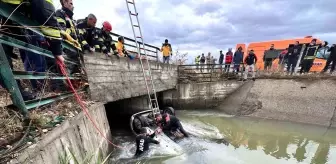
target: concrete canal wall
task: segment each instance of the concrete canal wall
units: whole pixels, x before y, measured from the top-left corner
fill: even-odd
[[[47,164],[59,164],[59,159],[65,152],[70,157],[70,150],[79,161],[83,160],[87,157],[93,155],[93,159],[96,159],[98,153],[101,153],[102,157],[106,157],[110,151],[111,148],[106,140],[102,138],[87,117],[81,112],[80,114],[71,119],[64,122],[58,127],[47,133],[42,139],[42,140],[33,145],[32,145],[22,152],[21,153],[18,158],[12,160],[11,163],[17,163],[24,164],[22,163]],[[89,112],[93,119],[96,123],[99,128],[107,137],[107,138],[111,139],[111,134],[108,120],[106,116],[105,109],[103,104],[96,104],[90,107]],[[91,161],[94,162],[95,160]]]
[[[336,110],[336,81],[334,77],[326,78],[306,78],[302,77],[288,78],[280,78],[269,77],[257,79],[255,82],[251,81],[246,82],[230,81],[223,81],[208,83],[200,83],[178,84],[178,91],[165,92],[163,97],[165,104],[172,104],[175,108],[182,109],[216,109],[231,115],[255,117],[262,119],[274,119],[279,120],[313,124],[318,125],[336,127],[335,108]]]

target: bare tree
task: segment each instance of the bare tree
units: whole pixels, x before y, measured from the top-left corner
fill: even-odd
[[[178,49],[177,49],[174,54],[173,56],[172,54],[171,63],[174,64],[178,65],[182,65],[186,64],[188,53],[189,52],[184,53],[180,53]]]

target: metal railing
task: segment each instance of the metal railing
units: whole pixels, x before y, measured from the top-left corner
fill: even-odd
[[[194,64],[192,65],[179,65],[178,68],[178,78],[179,82],[187,82],[191,81],[198,82],[211,82],[220,80],[225,79],[242,79],[242,78],[244,74],[244,66],[243,64],[237,65],[235,68],[234,64]]]
[[[145,53],[146,52],[148,57],[150,57],[150,60],[154,60],[158,62],[159,62],[158,53],[159,55],[160,48],[150,45],[145,43],[144,46],[145,46],[145,50],[141,49],[141,56],[145,56],[144,52]],[[138,41],[137,42],[133,39],[126,37],[124,37],[125,43],[124,42],[125,48],[126,50],[134,54],[137,54],[137,46],[134,44],[138,44],[138,46],[142,45],[142,42]],[[117,38],[122,35],[119,35],[115,33],[110,33],[114,42],[117,42]]]
[[[24,41],[16,36],[15,38],[15,33],[10,34],[0,31],[0,77],[1,83],[7,90],[9,92],[14,106],[20,109],[25,116],[28,114],[28,111],[44,105],[73,96],[73,93],[62,90],[62,93],[57,93],[45,94],[35,99],[24,101],[22,93],[23,88],[21,85],[21,80],[43,80],[45,85],[47,80],[51,80],[61,82],[66,85],[63,81],[68,78],[60,74],[48,72],[48,65],[44,72],[28,71],[18,71],[13,69],[11,65],[10,52],[5,51],[4,47],[14,47],[26,52],[31,52],[35,55],[40,55],[44,57],[46,61],[48,60],[55,61],[53,54],[48,50]],[[0,18],[2,17],[18,24],[22,28],[23,26],[25,30],[43,37],[43,35],[39,28],[35,28],[39,25],[22,14],[18,12],[14,12],[11,14],[14,9],[13,7],[0,1]],[[83,52],[82,52],[67,41],[63,39],[62,44],[66,66],[76,66],[80,68],[84,65],[83,56]],[[152,52],[147,56],[151,56],[154,60],[158,60],[158,48],[148,44],[145,44],[146,48],[146,52]],[[135,44],[143,44],[139,42],[137,43],[130,38],[124,37],[126,42],[124,46],[132,48],[136,47]],[[74,76],[67,76],[72,80],[79,81],[88,79],[82,74]],[[82,93],[86,92],[86,87],[77,87],[77,93]],[[119,34],[111,33],[113,38],[121,36]],[[73,56],[75,53],[76,59],[66,56]],[[2,26],[0,29],[3,30],[7,26]],[[25,34],[18,37],[25,37]],[[115,43],[118,39],[114,39]]]
[[[48,80],[46,79],[55,80],[64,80],[67,78],[59,74],[52,74],[51,76],[49,72],[20,71],[16,71],[12,68],[11,64],[12,64],[10,57],[12,52],[6,51],[8,47],[15,47],[25,52],[32,52],[31,54],[44,56],[45,62],[48,60],[54,60],[54,56],[50,51],[26,42],[20,40],[18,37],[24,37],[14,33],[8,34],[1,32],[0,35],[0,75],[2,82],[4,86],[10,94],[13,104],[21,110],[24,115],[28,114],[28,110],[33,109],[42,105],[49,104],[58,100],[64,99],[68,97],[73,96],[73,92],[65,92],[51,96],[40,97],[36,99],[25,101],[24,100],[22,95],[23,89],[21,85],[21,80],[36,80],[41,79]],[[12,16],[11,14],[14,9],[10,6],[1,2],[0,14],[2,17],[7,18],[11,21],[16,23],[20,26],[24,26],[26,31],[29,31],[37,35],[43,36],[41,31],[37,28],[30,28],[37,25],[35,22],[28,19],[22,14],[18,12],[13,12]],[[75,54],[79,57],[81,55],[79,50],[69,43],[63,40],[62,45],[64,52],[67,52]],[[80,63],[79,58],[76,60],[71,60],[65,57],[65,63],[68,65],[76,65],[80,67]],[[70,79],[75,80],[80,80],[83,76],[69,76]],[[85,88],[80,88],[76,91],[79,93],[85,92]],[[18,28],[17,26],[12,28]]]

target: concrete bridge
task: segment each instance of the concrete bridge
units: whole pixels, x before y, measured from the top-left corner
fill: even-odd
[[[243,116],[254,117],[264,119],[273,119],[321,125],[327,129],[336,126],[335,118],[336,96],[336,81],[335,77],[327,76],[297,76],[293,77],[263,76],[255,81],[242,82],[235,79],[231,80],[220,78],[212,82],[198,82],[178,83],[178,70],[176,65],[166,65],[155,62],[151,62],[151,67],[158,97],[160,106],[172,106],[176,109],[202,110],[211,109],[237,116]],[[139,60],[130,60],[126,58],[106,57],[101,54],[87,54],[85,57],[86,69],[90,86],[90,91],[91,99],[99,101],[89,109],[93,119],[97,122],[98,126],[109,139],[113,139],[111,132],[112,126],[120,126],[124,124],[128,125],[129,115],[135,112],[148,109],[147,93]],[[36,163],[51,163],[58,161],[56,152],[61,152],[71,149],[76,156],[85,158],[85,152],[101,152],[104,157],[113,147],[107,143],[92,126],[89,120],[82,113],[71,120],[68,120],[45,137],[35,148],[26,150],[16,159],[20,163],[24,163],[28,160],[32,160]]]

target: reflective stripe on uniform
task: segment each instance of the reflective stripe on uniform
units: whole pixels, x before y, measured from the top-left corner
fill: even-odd
[[[51,3],[53,6],[53,1],[51,0],[44,0],[47,2]]]
[[[99,45],[95,45],[95,48],[99,49],[101,47]]]
[[[85,30],[83,29],[79,29],[79,34],[84,34],[85,32]]]
[[[87,41],[86,42],[85,40],[81,42],[83,46],[84,45],[87,45],[88,44]]]
[[[62,23],[66,24],[66,21],[63,19],[59,17],[56,18],[58,23]]]
[[[67,33],[71,34],[71,29],[67,28],[66,30],[66,34]]]
[[[18,5],[22,3],[24,1],[22,0],[1,0],[2,2],[12,4]]]
[[[41,30],[43,34],[47,37],[52,37],[61,39],[61,35],[60,30],[47,27],[41,27]]]
[[[304,59],[315,59],[315,56],[305,56]]]

